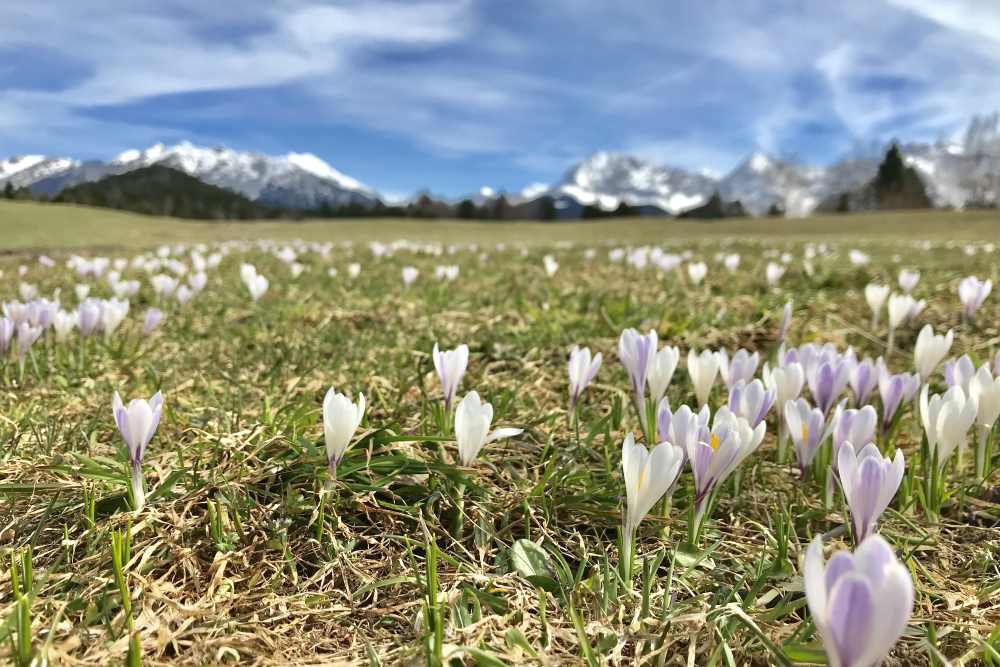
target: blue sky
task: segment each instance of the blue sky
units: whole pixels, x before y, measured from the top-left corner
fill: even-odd
[[[424,189],[455,196],[489,186],[514,192],[533,182],[555,183],[574,162],[597,150],[624,151],[667,164],[724,173],[755,149],[822,164],[876,139],[932,140],[957,134],[973,114],[1000,109],[1000,4],[991,0],[694,1],[504,0],[372,0],[368,2],[247,2],[178,0],[161,2],[47,0],[6,9],[0,24],[0,155],[40,153],[106,160],[124,149],[182,140],[273,153],[314,152],[339,170],[391,195]]]

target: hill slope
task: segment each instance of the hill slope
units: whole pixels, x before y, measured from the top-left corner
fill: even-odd
[[[54,200],[58,203],[73,203],[118,209],[145,214],[193,219],[238,220],[279,217],[275,210],[252,201],[233,191],[207,184],[196,178],[178,170],[160,165],[152,165],[92,182],[83,183],[62,190]]]

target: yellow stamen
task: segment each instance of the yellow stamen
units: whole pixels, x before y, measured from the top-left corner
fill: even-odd
[[[809,430],[808,425],[804,424],[802,426],[802,442],[808,442],[809,438]]]
[[[720,442],[719,438],[717,434],[713,433],[711,436],[710,445],[713,450],[717,450],[718,446],[719,446]]]
[[[637,481],[637,490],[641,490],[643,487],[646,474],[646,469],[644,468],[640,473],[640,475]]]

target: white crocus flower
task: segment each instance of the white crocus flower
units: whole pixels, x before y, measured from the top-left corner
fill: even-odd
[[[490,403],[481,401],[477,391],[470,391],[457,406],[454,425],[460,460],[463,466],[471,466],[484,446],[489,443],[500,439],[512,437],[521,434],[524,430],[517,428],[502,428],[489,432],[493,417],[493,407]]]
[[[953,342],[954,336],[953,330],[949,329],[946,335],[935,335],[929,323],[923,327],[918,335],[914,350],[915,364],[918,372],[925,383],[948,353]]]
[[[647,381],[651,398],[657,403],[664,396],[679,362],[680,352],[676,346],[665,346],[652,357],[647,372]]]
[[[674,484],[682,468],[685,459],[684,450],[668,442],[659,443],[650,453],[644,445],[636,443],[633,435],[629,433],[624,440],[622,451],[622,465],[626,494],[626,509],[624,517],[623,546],[623,558],[631,559],[632,536],[643,518]]]
[[[704,349],[700,354],[691,349],[688,354],[687,363],[689,375],[691,380],[699,407],[706,405],[712,388],[719,371],[720,361],[719,353]]]
[[[872,313],[872,329],[877,328],[879,322],[880,314],[889,296],[890,288],[887,286],[874,283],[870,283],[865,288],[864,292],[867,303]]]
[[[937,451],[939,466],[943,467],[954,450],[959,447],[960,457],[965,445],[968,431],[975,421],[977,414],[977,407],[975,399],[966,396],[962,388],[958,386],[951,387],[944,395],[936,394],[930,397],[928,386],[924,384],[920,396],[920,415],[930,448]]]
[[[359,393],[356,403],[351,401],[346,395],[336,392],[332,386],[325,396],[323,406],[323,416],[324,434],[327,458],[331,478],[335,481],[337,474],[337,467],[348,448],[364,416],[366,405],[364,394]]]

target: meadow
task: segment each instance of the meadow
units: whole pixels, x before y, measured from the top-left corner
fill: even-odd
[[[996,483],[995,427],[976,422],[1000,396],[1000,367],[1000,297],[988,294],[972,314],[962,279],[998,280],[995,215],[952,214],[706,223],[640,220],[562,225],[507,225],[381,221],[227,224],[182,222],[47,205],[1,203],[5,315],[0,322],[0,550],[0,645],[11,664],[248,664],[714,665],[874,664],[888,651],[887,665],[1000,664],[1000,498]],[[812,423],[789,423],[800,398]],[[574,345],[603,357],[594,371]]]

